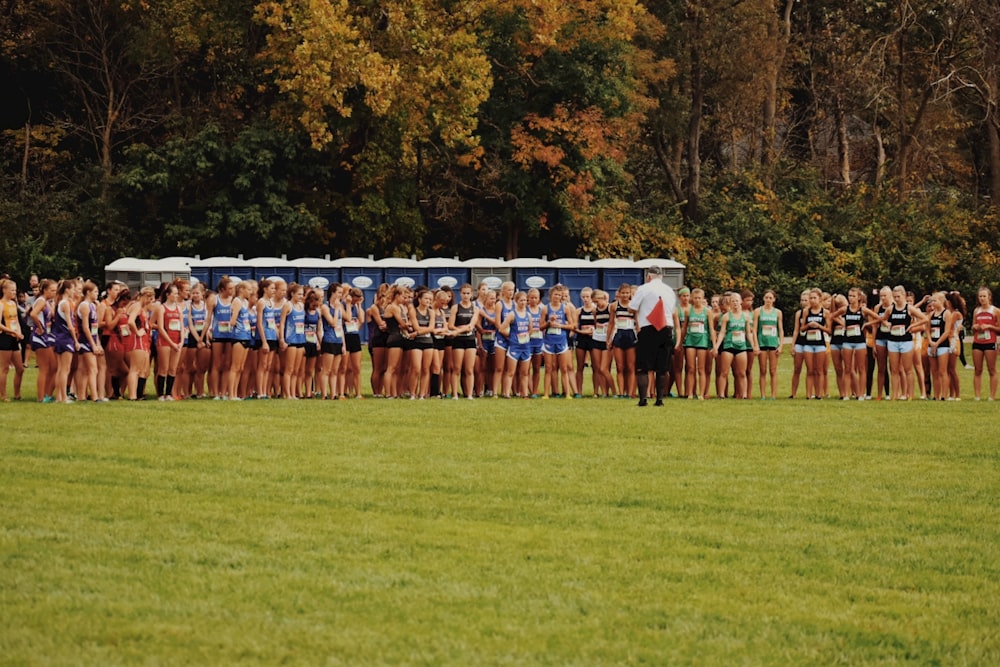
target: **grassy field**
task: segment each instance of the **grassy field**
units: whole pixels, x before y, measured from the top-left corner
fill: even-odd
[[[668,401],[666,408],[638,410],[628,401],[394,401],[40,405],[16,402],[0,406],[0,663],[7,664],[664,664],[965,664],[1000,665],[1000,458],[995,403],[929,403]]]

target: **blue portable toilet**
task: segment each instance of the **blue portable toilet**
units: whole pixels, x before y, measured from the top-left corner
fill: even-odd
[[[518,291],[526,291],[532,288],[540,289],[543,300],[547,300],[547,290],[558,283],[558,269],[545,259],[535,258],[520,258],[511,260],[507,264],[513,269],[513,280]]]
[[[341,272],[327,256],[326,259],[307,257],[292,260],[291,263],[295,268],[296,272],[296,281],[301,284],[314,284],[316,279],[321,279],[325,280],[327,285],[341,281]]]
[[[422,285],[427,285],[426,271],[416,259],[390,257],[375,261],[376,265],[384,270],[384,282],[411,288]]]
[[[513,281],[513,273],[506,260],[499,258],[472,258],[461,262],[463,266],[469,269],[469,282],[473,285],[474,295],[478,289],[479,284],[485,282],[489,288],[498,292],[503,282]]]
[[[609,259],[595,260],[592,265],[600,270],[600,285],[602,290],[608,292],[610,300],[614,300],[617,291],[621,284],[626,283],[633,285],[641,285],[644,280],[643,268],[631,259]]]
[[[252,267],[249,267],[242,256],[236,257],[219,256],[198,260],[191,265],[193,275],[206,284],[206,288],[214,291],[223,276],[242,279],[252,277]],[[207,271],[207,276],[200,272],[196,273],[195,268]]]
[[[600,285],[599,278],[599,268],[593,266],[592,262],[587,259],[566,258],[549,261],[549,265],[557,270],[557,282],[569,287],[572,304],[579,307],[581,303],[580,294],[583,288],[588,287],[598,289]]]
[[[364,298],[363,306],[366,308],[374,303],[375,296],[380,285],[385,282],[383,269],[373,260],[369,258],[348,257],[337,259],[331,262],[334,268],[340,271],[340,282],[358,288],[363,292]],[[368,338],[367,328],[363,328],[361,332],[362,342],[367,342]]]
[[[252,270],[244,278],[251,278],[255,280],[260,280],[266,278],[279,277],[289,284],[297,281],[296,269],[292,263],[288,261],[286,256],[279,257],[260,257],[247,260],[246,265]]]
[[[421,268],[425,270],[426,274],[427,285],[433,289],[448,287],[452,289],[457,293],[462,284],[470,283],[470,269],[463,264],[458,258],[451,259],[443,258],[426,258],[418,262]]]
[[[647,266],[659,266],[663,273],[663,281],[676,290],[683,286],[686,266],[671,259],[653,258],[636,261],[636,265],[644,270]]]

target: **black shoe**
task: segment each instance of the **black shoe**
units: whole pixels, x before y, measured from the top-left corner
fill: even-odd
[[[645,407],[649,404],[648,403],[647,399],[640,399],[637,405],[639,407]]]
[[[664,404],[662,399],[657,399],[654,404],[655,407],[662,407]]]

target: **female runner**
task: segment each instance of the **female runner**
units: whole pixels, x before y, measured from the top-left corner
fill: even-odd
[[[320,385],[321,399],[336,399],[344,393],[342,388],[338,386],[340,366],[343,360],[344,345],[343,332],[343,312],[342,305],[339,299],[340,287],[337,283],[331,283],[328,288],[327,295],[327,302],[322,305],[320,309],[323,324],[321,341]]]
[[[731,369],[734,377],[734,398],[746,399],[746,374],[747,352],[757,344],[755,339],[752,314],[742,311],[742,300],[739,293],[731,292],[726,298],[730,309],[721,318],[719,335],[715,339],[714,349],[717,354],[717,363],[719,367],[719,374],[717,380],[717,394],[721,399],[728,396],[728,377]]]
[[[831,322],[828,310],[822,306],[823,291],[814,287],[809,294],[808,306],[802,316],[798,329],[805,334],[804,356],[807,374],[806,381],[807,397],[813,399],[821,399],[825,393],[827,364],[827,352],[825,336],[831,334]]]
[[[764,291],[763,304],[754,311],[754,330],[756,334],[759,351],[758,361],[759,375],[759,386],[762,401],[767,398],[769,386],[771,400],[775,400],[777,391],[777,375],[779,359],[782,351],[784,334],[783,325],[783,316],[781,310],[775,307],[776,299],[776,293],[771,289]]]
[[[406,307],[406,289],[394,284],[388,290],[386,298],[387,302],[383,317],[386,324],[386,357],[385,370],[381,386],[384,395],[388,398],[396,398],[401,394],[400,387],[405,384],[405,379],[398,376],[403,354],[403,329],[408,326],[403,312]]]
[[[76,311],[78,323],[78,367],[76,377],[76,391],[78,398],[85,399],[88,394],[93,402],[106,402],[103,392],[103,384],[98,382],[98,358],[105,354],[100,342],[97,309],[98,288],[96,284],[90,281],[85,281],[81,293],[82,299]]]
[[[363,306],[364,298],[363,292],[359,288],[349,287],[344,296],[345,302],[344,319],[344,342],[345,350],[343,363],[347,363],[346,382],[346,389],[345,394],[359,399],[363,398],[361,388],[361,366],[362,348],[360,332],[365,323],[366,312]]]
[[[913,390],[913,350],[914,346],[912,334],[915,330],[923,328],[928,319],[915,307],[906,303],[906,292],[904,286],[897,286],[892,290],[893,304],[882,316],[882,321],[889,324],[889,332],[887,342],[888,364],[892,381],[892,398],[899,400],[908,400]]]
[[[452,349],[452,358],[451,391],[453,398],[458,399],[460,389],[465,398],[471,399],[474,397],[475,377],[474,373],[477,359],[476,328],[479,321],[479,310],[472,300],[472,285],[465,284],[460,287],[460,301],[451,311],[449,328],[454,334]]]
[[[836,294],[831,298],[831,307],[830,318],[832,333],[830,337],[829,354],[834,371],[839,396],[841,400],[850,400],[850,375],[844,363],[843,346],[846,335],[846,325],[843,315],[847,308],[847,299],[844,295]]]
[[[424,288],[417,293],[417,306],[410,304],[408,321],[412,327],[413,338],[407,355],[409,359],[409,370],[408,383],[410,400],[427,398],[430,394],[430,379],[432,363],[436,354],[434,347],[433,336],[436,326],[433,307],[434,295],[429,289]]]
[[[231,313],[230,330],[232,334],[232,339],[230,363],[224,375],[224,383],[225,393],[230,401],[238,401],[242,399],[239,389],[246,361],[252,342],[252,333],[253,327],[250,317],[250,296],[253,286],[250,281],[242,281],[235,286],[235,293],[231,303]]]
[[[564,292],[561,285],[557,285],[550,291],[550,300],[545,312],[543,345],[546,373],[546,396],[565,395],[566,399],[582,397],[577,387],[572,366],[573,356],[568,343],[568,333],[576,328],[576,317],[575,308],[564,300]],[[560,375],[562,382],[562,392],[560,392]]]
[[[383,385],[383,380],[386,372],[387,350],[387,323],[385,319],[385,310],[389,302],[388,298],[389,284],[381,283],[377,291],[373,303],[366,311],[368,325],[369,341],[368,346],[372,365],[370,383],[374,397],[378,398],[386,394]]]
[[[292,283],[287,286],[289,299],[282,308],[279,325],[279,350],[282,368],[282,393],[285,399],[296,400],[300,398],[301,386],[299,382],[304,359],[305,335],[305,325],[304,286]]]
[[[538,396],[541,377],[541,370],[543,358],[544,337],[541,325],[542,321],[547,318],[546,306],[541,304],[541,296],[539,290],[535,288],[527,290],[528,300],[527,308],[532,321],[532,328],[530,345],[532,354],[531,361],[531,375],[529,386],[532,398]],[[546,364],[546,369],[552,368]]]
[[[232,300],[234,296],[233,281],[225,275],[219,282],[216,294],[210,295],[207,301],[209,317],[209,329],[207,338],[211,346],[211,365],[208,375],[208,393],[216,400],[222,400],[225,389],[224,377],[231,363],[232,353],[232,333],[233,317]]]
[[[525,398],[529,397],[529,374],[531,351],[531,340],[532,322],[527,309],[528,297],[525,292],[519,292],[513,298],[514,308],[509,311],[500,325],[499,330],[509,341],[504,363],[503,398],[511,398],[514,394],[513,388],[515,375],[517,379],[517,395]]]
[[[151,287],[143,287],[139,293],[139,299],[130,303],[125,314],[125,326],[122,331],[129,369],[127,381],[130,401],[144,400],[145,389],[150,367],[151,332],[148,312],[155,298],[155,290]],[[129,335],[124,336],[126,327]]]
[[[479,346],[477,352],[477,358],[483,359],[482,370],[476,377],[476,384],[475,395],[488,397],[499,396],[499,388],[496,383],[496,370],[498,366],[502,371],[504,363],[504,356],[497,354],[495,345],[498,333],[498,327],[495,317],[495,308],[497,301],[497,295],[495,291],[488,288],[482,308],[477,304],[477,309],[479,313],[479,321],[477,325],[477,331],[479,335]]]
[[[627,284],[622,284],[617,291],[616,299],[611,305],[613,316],[609,333],[612,343],[611,349],[615,363],[617,375],[617,383],[620,398],[630,398],[637,394],[635,371],[635,349],[637,342],[635,315],[629,311],[628,306],[631,299],[631,286]]]
[[[163,290],[161,307],[154,311],[157,319],[156,328],[160,332],[157,338],[157,357],[156,392],[159,401],[173,400],[173,391],[178,365],[183,349],[183,336],[184,322],[178,287],[171,284]]]
[[[270,395],[272,369],[279,352],[279,339],[278,328],[281,317],[281,309],[276,302],[277,284],[267,279],[262,279],[258,287],[257,314],[257,323],[258,335],[261,341],[261,346],[258,356],[258,361],[256,377],[257,395],[259,399],[268,399]]]
[[[75,324],[74,303],[76,288],[75,280],[63,280],[58,284],[56,297],[57,303],[56,309],[53,319],[53,347],[57,356],[57,365],[54,388],[56,403],[70,403],[74,401],[68,397],[67,390],[73,358],[79,347]]]
[[[594,319],[593,344],[591,352],[593,361],[592,368],[595,386],[595,396],[601,396],[607,398],[613,398],[618,394],[610,369],[612,354],[610,347],[609,333],[611,326],[611,312],[608,293],[603,290],[594,290],[593,297],[595,306],[594,311]]]
[[[888,314],[892,307],[893,289],[884,285],[879,291],[879,302],[874,311],[878,316],[878,320],[870,321],[867,326],[876,327],[875,344],[876,375],[874,393],[875,400],[891,399],[891,390],[888,369],[888,345],[890,330],[890,325],[888,319]]]
[[[807,310],[809,306],[809,300],[810,290],[805,290],[800,295],[800,309],[795,313],[792,337],[793,341],[793,374],[791,380],[791,390],[790,399],[796,398],[800,381],[801,372],[804,365],[805,355],[806,336],[800,325],[804,319],[804,314]]]
[[[845,330],[843,342],[841,348],[841,355],[844,371],[847,376],[847,387],[853,396],[860,400],[864,400],[866,395],[865,388],[865,382],[868,360],[868,349],[864,327],[866,318],[877,317],[875,313],[865,307],[863,301],[864,295],[862,289],[853,286],[848,292],[848,304],[842,315]]]
[[[929,314],[928,356],[932,380],[934,400],[951,400],[949,389],[950,382],[949,371],[949,358],[956,356],[950,346],[952,339],[952,331],[956,318],[947,310],[946,303],[947,298],[944,292],[935,292],[931,299],[931,310]]]
[[[977,305],[973,314],[973,355],[974,373],[973,384],[975,395],[975,400],[980,400],[981,396],[982,374],[984,361],[989,375],[989,400],[995,400],[998,384],[996,369],[997,345],[997,331],[1000,331],[1000,312],[992,303],[992,293],[986,286],[978,288],[977,297]]]
[[[704,400],[708,398],[710,378],[708,361],[716,340],[714,314],[705,301],[704,291],[696,287],[691,293],[691,304],[684,315],[679,336],[686,359],[685,393],[689,400]]]
[[[113,394],[120,394],[112,385],[112,377],[109,369],[111,365],[109,347],[110,338],[115,329],[115,302],[124,284],[117,281],[112,281],[106,284],[105,297],[98,302],[98,318],[100,329],[100,342],[105,352],[98,360],[98,372],[99,382],[103,388],[103,396],[107,397]]]
[[[7,402],[7,378],[10,366],[13,365],[15,370],[14,383],[14,400],[21,400],[21,386],[25,369],[20,350],[20,343],[24,336],[20,324],[17,305],[17,289],[16,282],[5,277],[0,282],[0,402]],[[65,384],[62,390],[65,395]]]
[[[952,291],[946,294],[946,307],[953,315],[953,325],[951,336],[950,348],[952,352],[948,359],[948,370],[950,382],[950,397],[956,400],[960,400],[960,379],[957,369],[962,350],[962,333],[964,329],[964,323],[967,313],[967,307],[964,298],[956,291]]]
[[[51,330],[57,286],[57,282],[47,279],[42,279],[39,284],[39,296],[35,301],[30,312],[30,316],[33,324],[31,338],[31,346],[35,356],[38,372],[36,383],[37,401],[46,403],[54,400],[52,395],[57,365],[56,353],[52,346],[53,338]]]
[[[320,322],[321,322],[320,308],[323,304],[322,292],[307,286],[305,288],[306,293],[304,305],[305,311],[304,317],[305,337],[303,372],[299,384],[303,386],[303,395],[308,398],[319,396],[320,383],[316,381],[317,369],[317,363],[319,359],[319,343],[322,335]],[[337,294],[338,304],[340,300],[340,288],[338,284]]]
[[[433,357],[430,372],[430,395],[445,398],[449,397],[451,384],[451,364],[450,359],[453,343],[449,328],[452,314],[452,290],[439,289],[433,293],[432,311],[434,328],[432,332],[435,353]]]
[[[581,292],[581,305],[577,312],[576,344],[575,348],[576,364],[576,373],[575,377],[578,390],[582,393],[584,380],[584,370],[589,361],[592,374],[593,395],[598,397],[597,382],[599,377],[595,367],[593,348],[594,317],[595,309],[593,301],[593,290],[589,287],[585,287]]]
[[[191,298],[188,307],[188,316],[186,320],[187,338],[183,358],[185,377],[181,384],[182,390],[181,395],[196,399],[204,395],[206,380],[206,375],[211,363],[211,354],[206,327],[208,313],[204,284],[198,283],[191,288]]]

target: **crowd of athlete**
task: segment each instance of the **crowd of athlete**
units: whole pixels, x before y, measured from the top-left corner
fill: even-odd
[[[508,281],[496,292],[484,284],[452,290],[380,285],[373,303],[365,306],[361,290],[335,283],[323,289],[277,280],[223,280],[211,292],[182,280],[132,293],[122,283],[112,282],[102,294],[93,282],[39,280],[30,298],[20,302],[14,281],[0,279],[0,400],[6,400],[9,369],[14,368],[14,398],[19,398],[24,365],[23,343],[29,343],[38,367],[37,394],[41,401],[145,399],[147,378],[153,373],[157,399],[213,398],[217,400],[284,398],[361,399],[362,331],[366,328],[371,365],[370,388],[375,397],[420,399],[432,397],[579,398],[585,393],[584,371],[589,365],[591,384],[585,392],[596,397],[644,398],[648,380],[635,364],[640,331],[636,311],[629,307],[637,286],[622,285],[615,294],[585,288],[575,306],[566,287],[554,286],[544,296],[536,288],[521,293]],[[970,323],[960,294],[938,292],[917,301],[901,287],[884,287],[870,308],[862,289],[832,296],[815,289],[804,292],[792,322],[785,322],[773,291],[765,292],[762,305],[754,308],[754,294],[731,292],[707,298],[703,290],[682,288],[670,315],[672,358],[657,388],[657,399],[672,391],[691,400],[718,397],[751,398],[755,363],[760,398],[776,398],[778,361],[787,335],[793,340],[792,398],[798,394],[803,369],[807,398],[830,397],[830,366],[837,396],[842,399],[958,398],[957,360],[963,350],[960,335],[971,328],[975,397],[980,398],[983,369],[989,373],[989,399],[997,396],[996,354],[1000,317],[989,290],[981,287]]]

